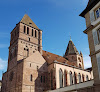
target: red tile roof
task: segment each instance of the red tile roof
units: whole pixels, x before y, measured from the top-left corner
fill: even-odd
[[[43,50],[43,56],[42,54],[43,57],[47,62],[49,64],[53,63],[55,61],[62,62],[60,63],[65,63],[69,65],[75,66],[77,65],[73,62],[68,61],[68,60],[61,56],[48,52]]]

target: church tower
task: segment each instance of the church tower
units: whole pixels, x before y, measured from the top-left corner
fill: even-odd
[[[30,18],[29,16],[25,14],[24,16],[18,24],[16,24],[16,27],[12,30],[11,34],[11,38],[10,42],[9,51],[8,66],[7,73],[6,71],[3,75],[2,82],[2,92],[43,92],[43,90],[47,90],[48,89],[47,74],[47,64],[45,60],[42,56],[42,32],[35,24]],[[46,83],[44,82],[46,81]],[[45,86],[44,84],[45,83]]]
[[[84,17],[86,21],[86,30],[84,30],[84,33],[88,35],[88,39],[90,51],[90,54],[92,66],[94,73],[93,71],[94,75],[94,81],[96,85],[99,84],[100,84],[100,0],[89,0],[88,4],[84,11],[79,15],[83,17]],[[98,90],[98,87],[97,89],[98,91],[95,92],[100,92],[100,90]]]
[[[74,44],[72,40],[70,38],[70,40],[67,47],[64,57],[65,58],[69,61],[75,63],[77,67],[84,69],[83,58],[82,52],[79,53]]]
[[[42,32],[35,24],[26,13],[24,16],[18,24],[16,24],[16,27],[12,30],[11,35],[10,45],[9,50],[9,56],[8,69],[10,69],[15,65],[18,63],[14,61],[18,61],[24,59],[28,57],[34,53],[35,51],[39,51],[42,55]]]

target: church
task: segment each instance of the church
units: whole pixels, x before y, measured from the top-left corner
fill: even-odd
[[[94,69],[94,67],[86,69],[84,69],[84,64],[82,52],[79,53],[72,40],[70,39],[65,52],[64,56],[60,56],[49,52],[42,49],[42,30],[37,27],[37,26],[26,13],[19,23],[17,23],[15,27],[12,31],[11,33],[11,37],[9,49],[8,65],[7,70],[3,75],[2,80],[2,92],[91,92],[89,91],[75,91],[84,88],[89,87],[94,85],[94,81],[96,77],[93,71]],[[97,3],[94,4],[95,0],[89,0],[88,6],[89,8],[92,2],[94,6],[98,3],[98,6],[100,6],[100,4],[99,0],[96,1]],[[85,16],[86,10],[80,15],[83,17]],[[98,91],[90,91],[93,92],[100,92]],[[86,33],[88,29],[83,32]],[[74,89],[73,88],[75,87],[74,86],[78,88]],[[71,90],[76,90],[74,91]]]

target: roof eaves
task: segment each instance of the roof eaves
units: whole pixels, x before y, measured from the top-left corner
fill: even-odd
[[[85,14],[93,8],[100,0],[94,0],[89,6],[84,9],[86,10],[82,10],[84,11],[78,16],[84,17],[85,19]]]

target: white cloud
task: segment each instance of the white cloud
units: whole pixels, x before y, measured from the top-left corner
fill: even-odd
[[[83,56],[84,64],[85,69],[91,67],[91,60],[89,56],[90,55],[85,55]]]
[[[2,70],[2,71],[6,69],[7,67],[7,61],[0,58],[0,70]]]

